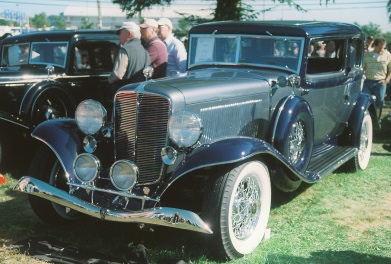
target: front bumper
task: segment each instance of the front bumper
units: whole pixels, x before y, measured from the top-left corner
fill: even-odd
[[[151,208],[138,211],[120,210],[111,210],[88,203],[64,191],[58,189],[44,182],[28,176],[23,176],[15,186],[14,190],[37,196],[90,216],[104,220],[119,222],[136,223],[148,224],[171,227],[193,231],[210,234],[213,233],[206,223],[196,214],[190,211],[183,210],[174,208],[164,207]]]

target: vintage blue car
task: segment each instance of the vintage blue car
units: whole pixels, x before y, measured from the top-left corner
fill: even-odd
[[[373,129],[379,128],[373,98],[361,92],[363,76],[362,65],[364,35],[358,27],[350,24],[306,21],[264,21],[260,22],[215,22],[195,26],[190,30],[187,73],[125,86],[116,92],[111,110],[94,100],[87,100],[78,105],[74,119],[55,119],[42,123],[35,128],[31,135],[42,143],[32,162],[30,174],[20,179],[14,189],[29,194],[29,201],[36,215],[45,222],[52,223],[78,219],[83,214],[109,221],[136,223],[149,229],[154,225],[178,228],[204,233],[221,257],[232,259],[251,253],[262,241],[267,225],[270,211],[272,185],[285,192],[295,191],[302,182],[315,183],[341,166],[352,171],[365,169],[369,163],[372,144]]]
[[[119,41],[113,30],[78,30],[76,31],[53,31],[37,32],[9,37],[2,41],[0,51],[0,167],[12,164],[11,154],[20,154],[14,150],[21,150],[25,153],[32,129],[42,122],[53,118],[64,117],[73,117],[77,105],[84,99],[93,98],[105,104],[110,97],[104,96],[108,85],[107,78],[112,70],[116,52]]]

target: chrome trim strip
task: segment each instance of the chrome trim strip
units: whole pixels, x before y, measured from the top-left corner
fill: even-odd
[[[140,223],[163,226],[210,234],[213,233],[206,223],[195,213],[185,210],[175,208],[163,207],[152,208],[138,211],[120,210],[113,211],[108,209],[96,206],[81,200],[64,191],[58,189],[44,182],[28,176],[23,176],[18,182],[13,189],[14,190],[43,198],[87,215],[104,220],[119,222],[136,223]]]

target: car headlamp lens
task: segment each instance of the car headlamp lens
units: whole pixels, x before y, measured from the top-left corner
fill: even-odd
[[[168,126],[169,132],[170,137],[173,141],[178,147],[187,147],[191,146],[197,142],[201,135],[202,131],[202,124],[200,118],[196,114],[191,112],[187,110],[179,110],[170,117]]]
[[[78,156],[75,160],[73,165],[75,174],[76,176],[80,181],[85,183],[93,181],[96,178],[100,172],[101,166],[100,162],[97,158],[97,157],[91,154],[87,153],[83,153]]]
[[[84,101],[79,104],[76,110],[75,115],[76,121],[79,128],[82,132],[88,135],[97,133],[103,126],[105,124],[107,116],[107,112],[105,108],[98,102],[94,100],[89,99]]]
[[[126,160],[119,160],[112,165],[110,169],[110,175],[111,181],[116,188],[120,190],[125,191],[130,189],[133,188],[137,181],[139,172],[138,168],[133,162]]]

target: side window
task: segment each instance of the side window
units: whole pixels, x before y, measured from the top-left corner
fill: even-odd
[[[50,64],[61,67],[65,67],[66,59],[68,48],[68,42],[42,42],[40,43],[32,43],[31,46],[30,64]]]
[[[87,70],[91,69],[89,56],[88,51],[88,50],[76,47],[75,48],[75,54],[74,65],[76,70],[79,71]]]
[[[310,41],[310,49],[308,52],[308,57],[307,74],[315,74],[334,73],[342,71],[345,64],[345,55],[344,57],[345,49],[345,41],[342,39],[318,39]]]
[[[90,41],[84,41],[76,44],[73,54],[74,54],[73,64],[75,73],[85,74],[87,72],[97,71],[102,72],[110,72],[113,68],[117,50],[117,43],[109,40],[105,41],[98,40],[100,41],[88,40]]]
[[[359,68],[362,66],[363,50],[363,40],[358,38],[354,38],[350,40],[349,45],[349,50],[350,54],[349,55],[349,60],[350,58],[349,64],[351,68]]]

